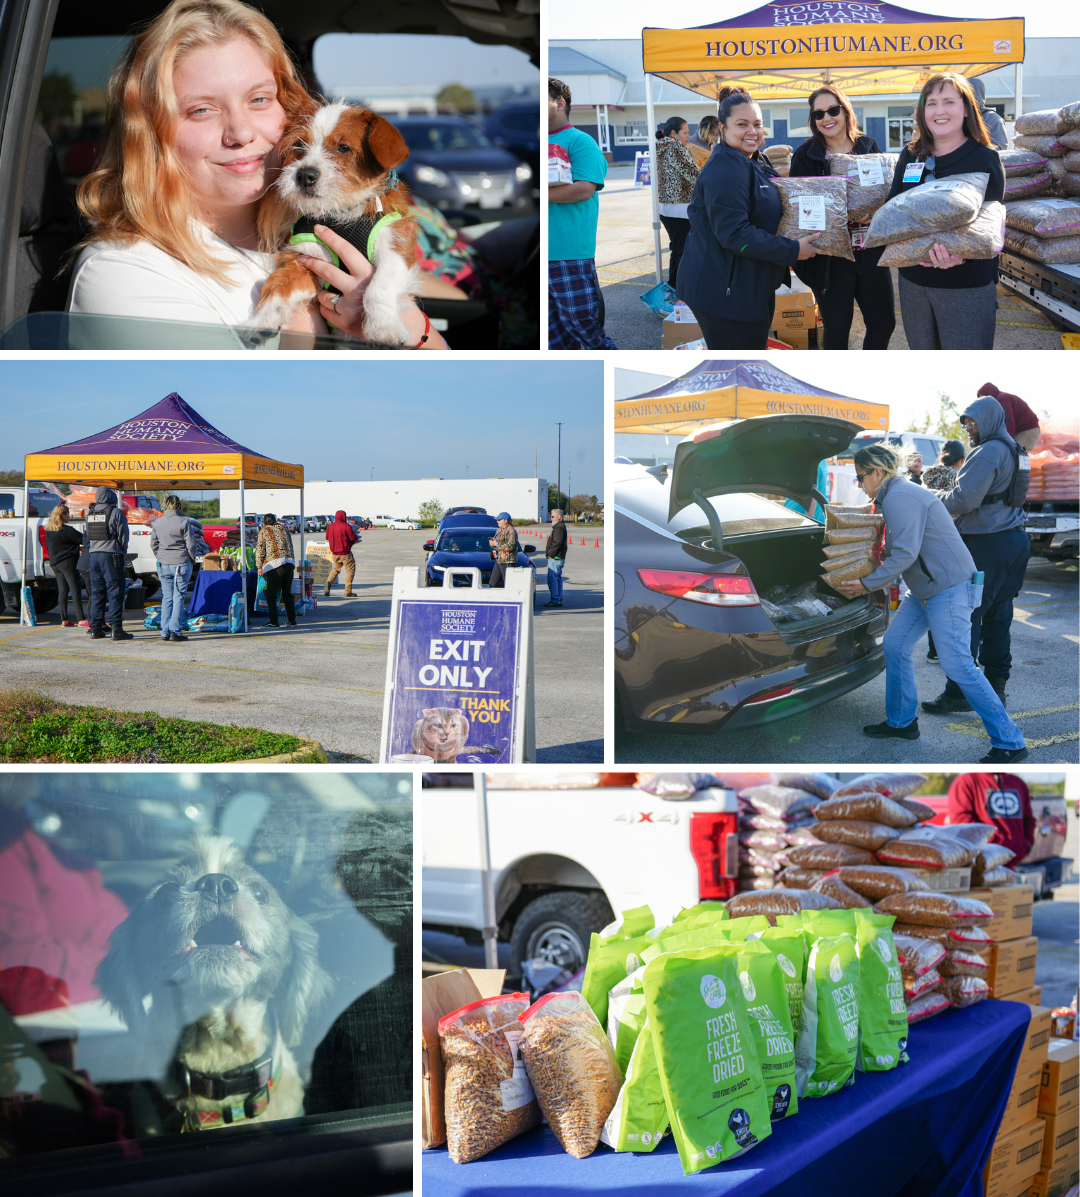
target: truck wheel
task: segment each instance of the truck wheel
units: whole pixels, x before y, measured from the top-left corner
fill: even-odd
[[[546,893],[526,905],[516,920],[510,942],[511,955],[510,972],[515,977],[521,977],[521,962],[538,957],[576,973],[584,967],[591,935],[612,921],[613,913],[606,899],[600,894],[587,894],[569,891]]]
[[[33,598],[35,612],[42,613],[53,609],[58,605],[59,591],[55,583],[44,584],[36,579],[33,584]]]

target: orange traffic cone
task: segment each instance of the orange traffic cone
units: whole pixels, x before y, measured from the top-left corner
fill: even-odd
[[[599,540],[597,536],[594,546],[594,547],[599,548]]]

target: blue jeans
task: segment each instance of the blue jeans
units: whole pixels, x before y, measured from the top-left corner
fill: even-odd
[[[114,631],[122,631],[125,589],[125,559],[122,553],[90,552],[88,556],[88,578],[90,594],[89,625],[92,631],[103,631],[106,621]]]
[[[159,577],[162,591],[160,628],[162,639],[171,633],[181,635],[186,614],[185,607],[186,590],[193,570],[193,563],[189,561],[178,565],[160,565]]]
[[[547,584],[549,592],[550,601],[562,603],[563,595],[563,581],[562,574],[566,559],[556,559],[548,558],[547,563]]]
[[[982,721],[993,747],[1015,750],[1024,746],[1024,736],[1009,716],[993,688],[975,665],[970,649],[972,604],[971,583],[965,581],[948,588],[925,602],[909,594],[902,602],[885,635],[884,648],[886,667],[886,722],[893,727],[907,727],[918,715],[918,697],[912,660],[912,650],[928,629],[933,635],[941,666],[947,677],[958,686]]]

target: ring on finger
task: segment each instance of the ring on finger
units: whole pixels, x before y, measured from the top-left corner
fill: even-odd
[[[330,300],[330,305],[335,314],[337,311],[337,306],[339,301],[342,297],[340,293],[335,293]]]

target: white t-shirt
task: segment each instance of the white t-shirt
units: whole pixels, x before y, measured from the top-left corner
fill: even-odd
[[[231,286],[200,274],[148,242],[140,241],[127,245],[104,242],[94,243],[83,250],[75,264],[68,302],[69,312],[227,325],[245,325],[252,319],[263,285],[274,267],[274,255],[236,248],[201,225],[207,247],[215,258],[227,263]]]

